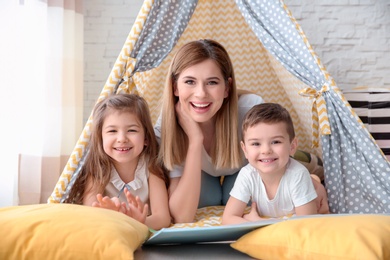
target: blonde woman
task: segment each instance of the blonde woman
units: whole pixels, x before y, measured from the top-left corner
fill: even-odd
[[[245,114],[252,106],[264,102],[260,96],[248,93],[239,95],[236,86],[232,63],[228,54],[224,47],[216,41],[204,39],[190,42],[182,46],[175,55],[170,65],[163,95],[161,114],[155,125],[155,134],[160,140],[160,146],[159,159],[170,172],[169,207],[174,223],[193,222],[197,208],[212,205],[225,205],[238,172],[247,162],[240,149],[241,124]],[[223,183],[220,176],[224,176]]]

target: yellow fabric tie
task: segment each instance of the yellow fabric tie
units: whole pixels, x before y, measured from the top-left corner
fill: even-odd
[[[129,57],[127,59],[126,66],[126,70],[122,78],[123,80],[119,86],[118,85],[117,93],[134,93],[138,94],[137,88],[133,80],[132,76],[134,71],[135,65],[137,60],[133,58]]]
[[[323,135],[327,135],[331,134],[330,126],[329,121],[326,105],[325,99],[323,98],[322,93],[328,91],[330,85],[327,81],[322,87],[320,91],[317,92],[314,88],[306,88],[298,92],[301,95],[313,99],[312,110],[312,137],[313,147],[319,147],[319,132]]]

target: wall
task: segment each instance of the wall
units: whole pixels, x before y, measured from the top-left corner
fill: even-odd
[[[84,8],[84,66],[84,122],[86,122],[101,91],[124,44],[141,7],[143,2],[142,0],[97,0],[91,1],[87,0],[83,0]]]
[[[319,0],[286,0],[287,5],[303,29],[309,41],[327,69],[335,79],[340,88],[347,89],[358,86],[385,86],[390,87],[390,2],[387,0],[329,0],[325,1]]]
[[[325,66],[341,89],[348,89],[358,86],[367,86],[390,87],[390,2],[384,0],[285,0],[286,4],[303,29],[309,41]],[[88,1],[84,0],[85,41],[84,54],[85,63],[84,74],[84,121],[86,121],[126,39],[143,1],[139,0],[110,0]]]

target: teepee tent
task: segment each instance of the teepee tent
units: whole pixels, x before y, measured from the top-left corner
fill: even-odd
[[[215,39],[227,49],[233,62],[238,88],[255,92],[268,102],[277,102],[288,108],[292,116],[300,144],[299,149],[313,153],[323,158],[324,165],[325,183],[328,193],[330,210],[334,213],[390,213],[390,164],[376,143],[320,61],[310,45],[301,28],[282,0],[256,0],[251,1],[237,0],[180,0],[174,1],[146,0],[143,5],[118,58],[99,97],[99,101],[111,93],[137,93],[145,97],[151,109],[153,120],[157,118],[159,111],[158,107],[168,66],[176,50],[186,42],[203,38]],[[82,167],[88,148],[92,118],[90,117],[48,202],[59,203],[63,201]]]

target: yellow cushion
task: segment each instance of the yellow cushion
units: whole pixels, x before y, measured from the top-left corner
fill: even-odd
[[[378,215],[362,214],[360,215],[354,214],[352,215],[327,215],[323,217],[317,217],[291,220],[292,219],[257,229],[243,236],[230,245],[235,249],[259,259],[314,259],[318,260],[325,259],[390,259],[390,215]]]
[[[38,204],[34,205],[0,208],[0,225],[1,229],[0,248],[0,259],[124,259],[133,259],[133,253],[146,239],[149,234],[148,227],[123,214],[110,210],[95,208],[86,206],[67,204]]]

